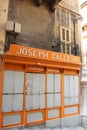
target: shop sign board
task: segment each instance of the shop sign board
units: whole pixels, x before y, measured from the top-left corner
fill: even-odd
[[[56,52],[45,50],[34,48],[22,46],[16,45],[12,44],[14,45],[11,45],[10,50],[4,54],[9,55],[24,57],[37,59],[46,60],[60,62],[65,62],[69,63],[80,64],[80,57],[71,55],[69,54],[67,54]]]

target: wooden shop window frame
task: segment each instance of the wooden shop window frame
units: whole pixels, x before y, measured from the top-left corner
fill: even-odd
[[[61,76],[61,104],[59,108],[51,108],[53,109],[60,109],[60,117],[56,117],[59,118],[65,117],[64,112],[64,79],[64,75],[66,74],[75,75],[79,75],[81,65],[79,57],[78,58],[77,62],[74,64],[74,62],[71,62],[71,59],[69,63],[65,61],[61,61],[60,57],[58,61],[57,61],[51,57],[53,53],[54,57],[55,56],[58,54],[64,57],[67,54],[60,54],[56,52],[47,51],[33,48],[29,48],[32,50],[33,53],[33,50],[36,50],[44,53],[45,52],[49,53],[49,57],[47,59],[42,57],[37,57],[31,56],[30,58],[27,54],[26,56],[21,54],[20,55],[15,52],[18,52],[19,48],[21,48],[24,46],[11,45],[11,47],[9,51],[3,56],[3,68],[1,73],[3,74],[5,69],[8,70],[14,70],[23,71],[24,73],[24,88],[23,101],[24,105],[23,110],[22,112],[12,112],[12,114],[15,113],[21,113],[22,115],[21,121],[22,120],[21,124],[14,124],[7,126],[1,126],[1,122],[0,124],[0,128],[3,127],[7,127],[5,128],[12,126],[12,127],[22,125],[32,124],[36,124],[40,123],[45,122],[48,120],[49,120],[47,115],[48,111],[50,108],[47,108],[47,75],[48,74],[52,73],[53,74],[60,74]],[[26,100],[26,83],[25,85],[26,77],[26,73],[44,73],[45,75],[45,88],[46,92],[45,99],[45,109],[41,110],[37,110],[27,111],[25,110]],[[34,122],[27,122],[27,115],[28,113],[32,113],[35,112],[42,112],[43,114],[43,120]],[[2,95],[1,95],[3,90],[2,83],[3,85],[3,79],[0,81],[2,82],[0,85],[0,98],[1,104],[0,113],[1,117],[0,120],[2,123],[2,119],[5,114],[9,114],[7,113],[3,113],[1,112],[2,104]],[[44,69],[33,70],[31,69],[28,69],[28,66],[42,68]],[[78,103],[78,111],[80,111],[80,106]],[[29,49],[28,47],[24,47],[24,49]],[[71,54],[70,56],[69,54],[68,56],[72,58]],[[68,115],[66,116],[70,116],[72,115]],[[39,62],[40,60],[40,64]],[[52,121],[52,118],[51,119]]]
[[[48,98],[48,93],[49,95],[48,91],[48,87],[47,84],[48,80],[48,76],[47,75],[50,74],[60,74],[61,79],[60,83],[61,84],[62,78],[61,76],[61,72],[60,68],[53,68],[47,67],[46,69],[46,100],[45,98],[46,102],[46,109],[45,107],[46,112],[45,117],[45,121],[55,119],[60,118],[61,112],[61,107],[48,108],[47,106],[48,102],[48,99],[47,101]],[[59,116],[51,118],[48,118],[48,111],[50,110],[59,110]],[[61,86],[60,84],[60,88],[61,88]],[[61,94],[63,93],[61,92],[60,92]],[[62,99],[61,98],[61,100],[62,100]],[[61,101],[60,100],[60,102],[61,102]]]
[[[78,98],[79,104],[70,105],[68,106],[64,106],[64,108],[68,108],[78,106],[78,112],[77,113],[69,114],[64,115],[66,114],[64,114],[63,117],[71,116],[80,114],[80,77],[79,73],[75,73],[79,71],[74,70],[74,72],[73,74],[73,70],[65,70],[65,71],[63,75],[63,76],[68,75],[74,76],[78,76],[78,84],[79,82],[78,91]],[[64,113],[64,109],[63,108],[63,113]],[[72,71],[71,72],[71,73],[68,72]],[[64,101],[64,98],[63,99]]]

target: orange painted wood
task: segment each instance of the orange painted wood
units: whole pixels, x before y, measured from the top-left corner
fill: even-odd
[[[35,66],[31,65],[33,66],[30,65],[27,65],[25,69],[26,69],[26,72],[39,72],[37,73],[45,72],[45,68],[43,67]]]
[[[23,120],[23,116],[21,111],[19,112],[6,112],[2,113],[2,121],[1,128],[6,128],[10,127],[15,126],[23,125],[22,118]],[[20,123],[16,124],[18,123],[14,124],[3,125],[3,119],[5,115],[14,115],[12,114],[16,115],[14,114],[20,114],[21,116],[21,123]]]
[[[60,108],[61,107],[54,108],[56,107],[52,108],[47,108],[47,114],[48,116],[48,111],[51,110],[59,110],[60,113]],[[59,116],[57,116],[50,118],[47,116],[47,120],[50,120],[60,118],[60,115],[59,113]]]
[[[58,74],[60,73],[60,69],[58,68],[59,69],[51,68],[47,68],[47,73],[51,73]]]
[[[67,54],[55,52],[51,51],[45,50],[34,48],[24,46],[14,45],[14,44],[10,46],[10,50],[7,52],[6,53],[7,55],[11,55],[12,57],[12,55],[20,57],[24,57],[33,58],[41,60],[42,58],[42,60],[46,60],[60,62],[64,63],[65,62],[70,63],[81,64],[80,61],[80,57],[75,56]]]
[[[22,126],[24,125],[21,123],[17,124],[13,124],[2,126],[0,127],[3,128],[9,128]]]
[[[78,98],[79,101],[78,108],[78,112],[80,115],[80,94],[81,96],[80,90],[81,92],[80,87],[80,75],[79,77],[79,82],[78,80],[79,86],[78,87],[78,91],[79,95],[78,93],[79,98],[78,96],[79,100]]]
[[[79,75],[78,70],[74,70],[64,69],[64,74],[73,75]]]
[[[81,64],[76,64],[72,63],[74,64],[70,63],[64,63],[66,62],[62,63],[61,62],[57,63],[56,61],[52,61],[44,60],[45,61],[38,59],[32,59],[24,57],[16,57],[8,55],[6,55],[3,57],[5,62],[7,63],[20,64],[18,63],[23,64],[30,65],[34,66],[32,65],[40,67],[46,67],[59,68],[63,68],[71,70],[75,70],[80,71]]]
[[[0,129],[2,125],[2,98],[3,86],[4,81],[3,76],[4,78],[3,66],[1,62],[0,75]]]
[[[9,128],[10,127],[24,125],[29,124],[29,125],[33,124],[37,124],[42,122],[46,122],[48,120],[59,118],[59,117],[62,118],[79,114],[80,112],[80,96],[79,97],[79,104],[77,104],[69,106],[64,106],[64,76],[65,74],[72,75],[80,75],[80,68],[81,66],[80,57],[75,56],[67,54],[59,53],[45,50],[33,48],[22,46],[15,45],[11,45],[10,50],[3,55],[3,67],[1,71],[0,72],[0,128],[3,127]],[[3,116],[7,114],[13,114],[13,112],[8,112],[2,113],[2,109],[1,111],[2,105],[2,96],[3,90],[4,72],[5,68],[7,70],[13,70],[24,71],[24,86],[23,105],[23,111],[21,112],[14,112],[14,114],[21,113],[22,116],[21,121],[22,119],[21,124],[15,124],[3,126],[2,125]],[[26,72],[33,73],[44,73],[45,75],[45,109],[41,110],[38,110],[26,111],[25,107],[26,105]],[[61,106],[58,108],[47,108],[47,103],[48,105],[47,98],[48,90],[47,81],[48,83],[47,74],[49,73],[56,74],[60,74],[61,76]],[[39,111],[43,112],[43,120],[38,121],[34,122],[28,122],[27,124],[27,115],[28,113],[37,112],[41,112]],[[69,115],[64,115],[64,108],[72,107],[74,106],[78,106],[78,113],[68,114]],[[54,109],[59,109],[60,111],[60,116],[58,117],[48,119],[48,110],[56,110]],[[79,95],[80,95],[80,84],[79,85],[79,89],[78,87]],[[80,78],[79,81],[80,82]]]
[[[81,65],[80,58],[80,57],[67,54],[61,53],[45,50],[34,48],[27,47],[23,46],[16,45],[12,45],[11,44],[10,49],[9,51],[5,53],[4,57],[4,61],[6,62],[13,63],[27,64],[36,65],[40,67],[43,66],[58,68],[63,68],[76,70],[80,70]]]
[[[77,108],[79,104],[73,104],[75,105],[64,106],[64,108],[69,108],[77,106]]]
[[[25,111],[26,105],[26,72],[24,72],[24,89],[23,102],[23,125],[27,124],[26,123],[26,109]]]
[[[45,94],[46,92],[45,97],[45,123],[46,121],[48,116],[47,115],[47,103],[48,105],[47,98],[47,94],[48,90],[47,81],[48,80],[47,73],[47,69],[46,67],[46,71],[45,80]]]
[[[65,75],[61,74],[61,102],[60,115],[61,118],[64,117],[64,76]]]
[[[35,124],[38,124],[44,122],[44,116],[45,116],[44,111],[45,113],[44,109],[40,110],[31,110],[26,112],[26,124],[31,124],[29,125],[33,124],[31,125]],[[38,112],[42,112],[43,114],[43,119],[41,120],[40,120],[33,122],[27,122],[27,114],[32,113],[37,113]]]
[[[10,70],[8,69],[13,70],[24,71],[24,65],[20,64],[9,63],[5,63],[4,65],[4,69],[7,69]]]
[[[80,113],[74,113],[72,114],[68,114],[64,115],[63,119],[65,117],[69,117],[78,115]]]

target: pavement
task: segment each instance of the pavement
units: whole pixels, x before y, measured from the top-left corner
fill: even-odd
[[[42,127],[38,126],[40,127],[36,126],[32,126],[34,127],[21,128],[14,128],[4,129],[0,129],[1,130],[87,130],[87,127],[79,127],[81,126],[73,127],[69,127],[65,128],[67,127],[63,128],[46,128]]]

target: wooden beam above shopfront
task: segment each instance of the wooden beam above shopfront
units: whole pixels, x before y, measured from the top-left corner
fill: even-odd
[[[22,64],[30,65],[28,64],[35,65],[41,67],[41,66],[46,67],[61,68],[72,69],[76,70],[80,70],[81,64],[80,57],[68,54],[61,53],[45,50],[34,48],[23,46],[16,45],[12,44],[10,47],[10,50],[3,55],[5,63],[6,62],[14,63],[19,64],[19,63]]]

